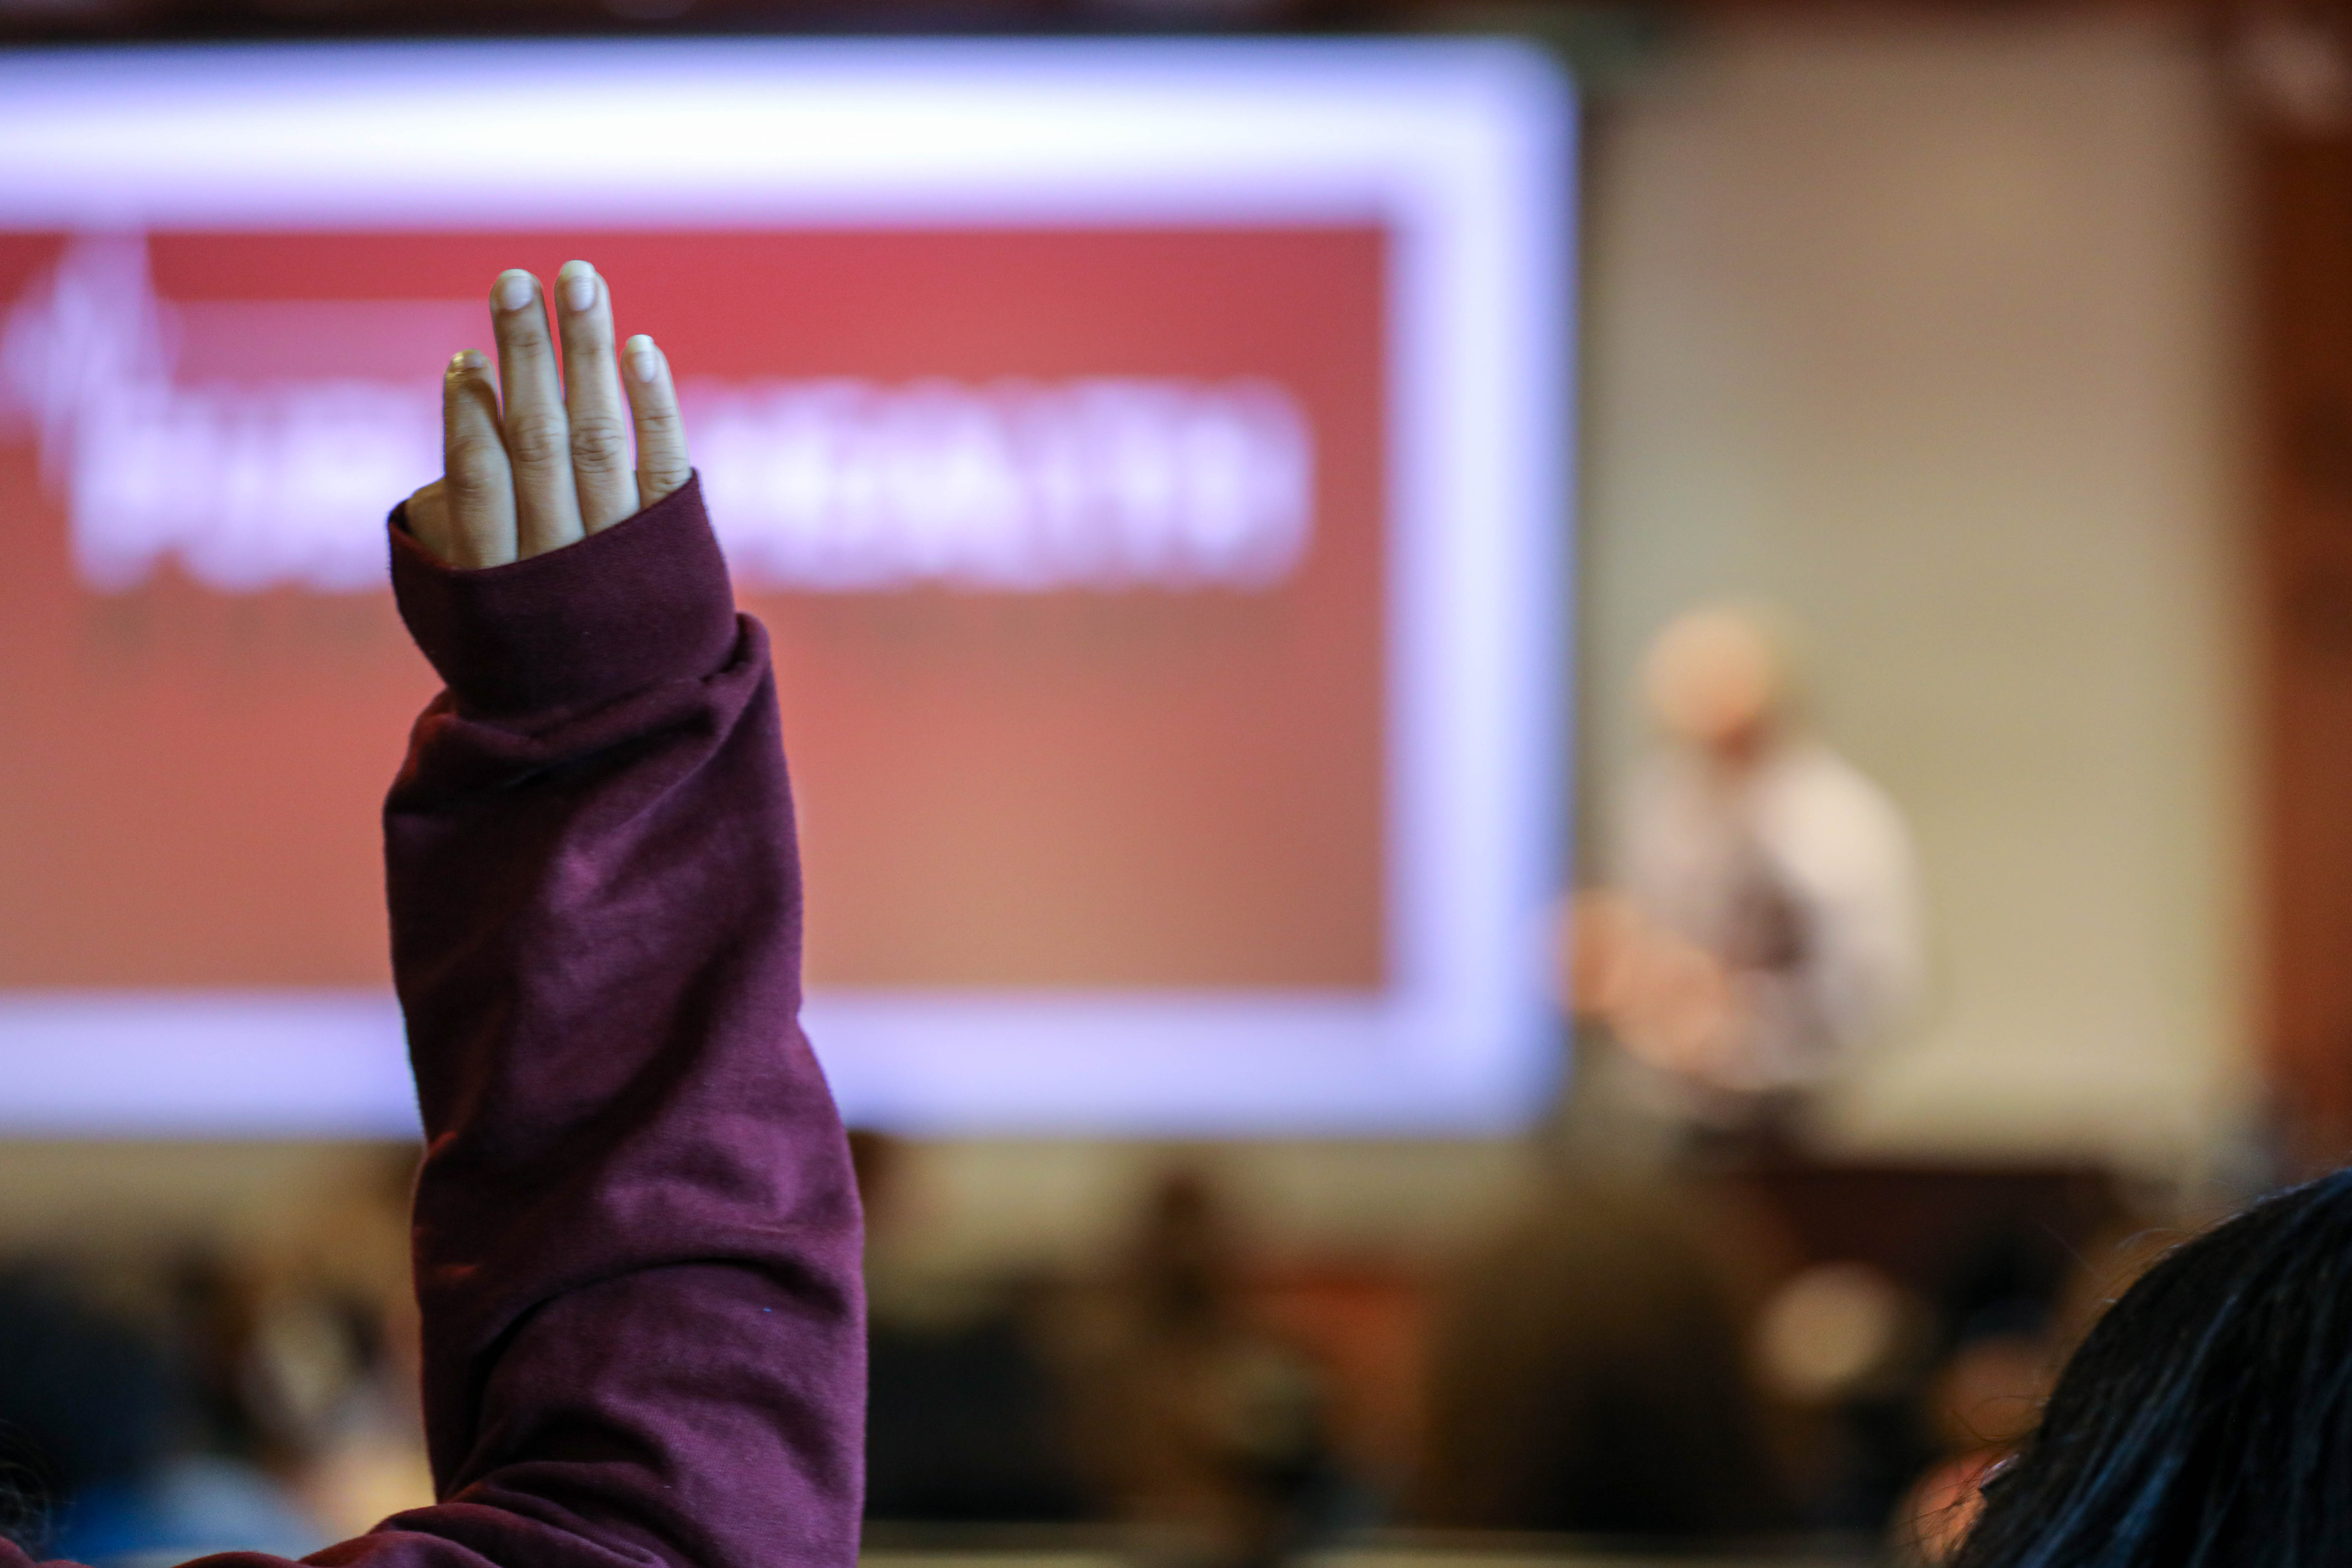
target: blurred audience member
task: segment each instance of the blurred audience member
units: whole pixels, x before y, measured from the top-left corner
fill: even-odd
[[[359,1533],[390,1514],[427,1504],[435,1495],[422,1436],[420,1324],[409,1264],[408,1205],[421,1151],[413,1145],[390,1145],[356,1163],[348,1180],[324,1199],[299,1249],[257,1303],[257,1335],[245,1361],[245,1379],[299,1472],[300,1492],[312,1514],[338,1537]]]
[[[1768,1443],[1763,1405],[1749,1371],[1740,1312],[1695,1213],[1672,1193],[1612,1185],[1562,1184],[1484,1252],[1465,1274],[1433,1352],[1431,1416],[1418,1522],[1450,1528],[1547,1531],[1659,1541],[1748,1536],[1789,1528],[1794,1518]]]
[[[304,1218],[228,1254],[210,1246],[189,1248],[168,1258],[163,1293],[180,1365],[188,1374],[207,1448],[282,1478],[331,1539],[360,1533],[392,1513],[431,1502],[434,1491],[423,1445],[415,1300],[409,1276],[405,1203],[419,1152],[412,1144],[354,1151],[343,1179],[324,1184]]]
[[[152,1556],[172,1562],[215,1551],[253,1550],[297,1557],[327,1540],[261,1472],[236,1459],[201,1452],[202,1414],[190,1387],[155,1337],[95,1304],[87,1290],[66,1270],[27,1264],[0,1270],[0,1432],[5,1435],[6,1474],[20,1519],[54,1555],[96,1564],[131,1563]]]
[[[1244,1302],[1234,1223],[1203,1176],[1177,1169],[1158,1184],[1111,1304],[1112,1321],[1097,1363],[1083,1369],[1088,1457],[1116,1519],[1151,1530],[1171,1555],[1221,1564],[1274,1562],[1352,1521],[1360,1497],[1335,1461],[1326,1433],[1324,1381],[1315,1365],[1258,1324]]]
[[[1580,901],[1570,992],[1580,1012],[1603,1023],[1637,1069],[1629,1093],[1730,1152],[1774,1148],[1798,1133],[1808,1098],[1843,1069],[1860,1047],[1885,1035],[1916,997],[1922,969],[1919,900],[1911,839],[1898,810],[1882,791],[1799,723],[1783,649],[1759,619],[1730,609],[1687,613],[1663,630],[1646,660],[1643,695],[1664,741],[1630,784],[1615,850],[1615,888]]]
[[[1899,1498],[1932,1456],[1919,1416],[1920,1390],[1932,1371],[1931,1308],[1878,1267],[1847,1258],[1804,1267],[1770,1293],[1759,1316],[1756,1360],[1766,1384],[1802,1423],[1802,1494],[1807,1522],[1832,1531],[1874,1535],[1882,1531]]]
[[[869,1321],[866,1518],[899,1522],[1055,1522],[1082,1518],[1087,1503],[1071,1459],[1068,1421],[1056,1379],[1036,1349],[1037,1291],[958,1288],[911,1276],[898,1258],[903,1149],[883,1135],[861,1130],[849,1137],[866,1224]]]

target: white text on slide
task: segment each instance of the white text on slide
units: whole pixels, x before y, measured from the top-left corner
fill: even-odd
[[[1096,377],[1053,381],[687,381],[679,396],[715,521],[739,583],[757,589],[870,592],[932,584],[991,591],[1275,586],[1294,573],[1311,542],[1315,495],[1314,441],[1297,400],[1270,381]],[[439,468],[438,384],[395,369],[443,346],[414,342],[418,333],[479,318],[479,307],[445,300],[173,304],[156,297],[141,238],[83,237],[16,303],[0,332],[0,412],[29,419],[37,434],[45,485],[67,500],[79,577],[100,593],[132,589],[168,562],[210,589],[236,594],[283,586],[348,593],[383,585],[383,510]],[[239,351],[233,375],[188,350],[223,342]],[[332,363],[341,349],[368,374],[342,374]]]

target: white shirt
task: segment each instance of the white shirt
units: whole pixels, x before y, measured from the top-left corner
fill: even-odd
[[[1643,915],[1720,960],[1742,994],[1746,1023],[1710,1086],[1738,1095],[1811,1087],[1841,1071],[1858,1049],[1886,1036],[1917,1000],[1925,969],[1916,863],[1910,836],[1898,808],[1878,786],[1822,744],[1802,739],[1778,742],[1751,767],[1731,775],[1688,751],[1660,752],[1638,772],[1625,808],[1618,888]]]

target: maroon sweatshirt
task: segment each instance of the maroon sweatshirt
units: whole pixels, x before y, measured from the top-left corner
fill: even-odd
[[[696,482],[630,520],[553,553],[478,572],[444,568],[394,526],[392,576],[404,618],[447,687],[420,718],[384,815],[393,952],[428,1144],[415,1198],[415,1267],[424,1327],[424,1405],[437,1501],[307,1560],[383,1568],[852,1564],[861,1504],[865,1366],[857,1204],[837,1112],[799,1027],[800,880],[767,640],[758,622],[738,616]],[[259,1566],[280,1560],[236,1553],[208,1562]],[[26,1557],[0,1543],[0,1568],[25,1568]]]

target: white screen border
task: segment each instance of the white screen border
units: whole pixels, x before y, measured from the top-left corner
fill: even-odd
[[[1385,993],[814,992],[804,1021],[847,1120],[914,1134],[1365,1135],[1486,1133],[1521,1126],[1539,1113],[1559,1067],[1545,935],[1565,824],[1574,120],[1567,83],[1535,50],[1497,41],[686,42],[247,47],[0,55],[0,227],[68,229],[610,226],[617,209],[651,226],[1381,222],[1389,230],[1388,989]],[[0,1132],[58,1136],[408,1136],[416,1129],[395,1007],[378,992],[11,992],[0,997]]]

